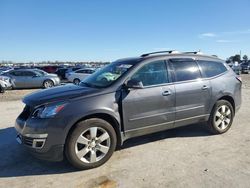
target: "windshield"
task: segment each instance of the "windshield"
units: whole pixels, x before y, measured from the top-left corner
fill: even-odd
[[[111,85],[112,84],[125,73],[134,65],[136,61],[135,60],[131,60],[129,61],[116,61],[112,63],[97,71],[91,75],[85,78],[80,84],[81,86],[85,86],[101,88],[107,87]]]

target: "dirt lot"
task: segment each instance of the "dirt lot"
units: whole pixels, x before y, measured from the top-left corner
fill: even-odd
[[[0,187],[79,187],[83,188],[94,187],[180,187],[250,187],[250,108],[250,75],[243,75],[243,102],[240,110],[236,115],[233,126],[227,134],[213,136],[205,129],[203,125],[194,125],[138,138],[127,141],[122,149],[115,152],[112,158],[104,165],[96,169],[85,171],[77,171],[70,166],[67,162],[51,163],[37,160],[24,151],[15,141],[15,131],[13,127],[14,121],[18,114],[22,111],[23,105],[20,100],[24,94],[31,92],[33,90],[28,90],[9,91],[0,97],[0,183]]]

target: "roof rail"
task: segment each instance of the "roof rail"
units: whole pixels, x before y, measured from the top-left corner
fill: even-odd
[[[200,55],[204,54],[200,51],[196,51],[192,52],[182,52],[185,54],[194,54],[197,55],[195,54]]]
[[[145,57],[150,55],[163,53],[174,54],[181,53],[175,50],[171,50],[169,51],[160,51],[154,52],[143,54],[142,53],[141,57]]]

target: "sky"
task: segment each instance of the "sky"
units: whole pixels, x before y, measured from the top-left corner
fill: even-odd
[[[211,0],[207,1],[203,0],[176,0],[172,1],[162,0],[68,0],[0,0],[0,60],[20,62],[57,61],[113,61],[120,58],[138,56],[143,53],[148,52],[164,50],[193,51],[200,50],[206,54],[217,55],[223,59],[236,54],[240,53],[250,56],[250,0]]]

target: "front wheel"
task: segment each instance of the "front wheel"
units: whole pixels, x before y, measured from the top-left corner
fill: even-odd
[[[221,100],[217,101],[213,108],[213,109],[208,122],[209,129],[210,129],[212,133],[217,134],[221,134],[227,132],[230,128],[232,124],[234,116],[234,110],[230,102],[229,102],[225,100]]]
[[[72,165],[79,169],[89,169],[97,167],[105,163],[112,155],[116,147],[117,139],[115,131],[113,127],[107,122],[101,119],[94,118],[92,119],[85,120],[77,124],[75,129],[73,131],[69,136],[66,143],[65,153],[68,160]]]
[[[73,80],[73,82],[75,85],[79,85],[80,81],[80,79],[76,78]]]
[[[45,89],[50,88],[54,86],[54,84],[52,80],[45,80],[43,84],[43,86]]]
[[[5,88],[0,85],[0,93],[4,93],[5,92]]]

